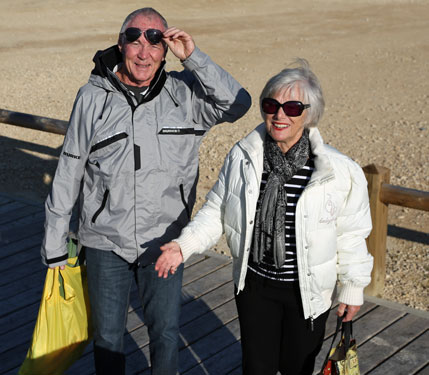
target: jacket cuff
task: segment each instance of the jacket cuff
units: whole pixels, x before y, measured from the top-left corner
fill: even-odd
[[[68,262],[68,255],[67,253],[62,256],[55,258],[51,258],[49,259],[42,257],[42,262],[50,268],[55,268],[59,266],[66,265]]]
[[[347,305],[355,306],[359,306],[363,305],[364,301],[363,294],[363,289],[362,287],[358,287],[354,285],[351,283],[346,283],[341,286],[341,289],[338,297],[338,301]]]
[[[177,239],[173,240],[173,241],[178,243],[181,249],[182,254],[183,258],[183,261],[186,262],[189,257],[194,253],[198,251],[201,247],[189,231],[185,231],[187,232],[181,234]]]
[[[189,57],[184,60],[181,61],[183,66],[188,70],[192,71],[197,69],[202,65],[204,66],[205,64],[200,64],[204,61],[205,61],[208,56],[203,52],[202,52],[196,45],[194,50]]]

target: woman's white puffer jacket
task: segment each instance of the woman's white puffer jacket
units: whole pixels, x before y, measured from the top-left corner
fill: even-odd
[[[348,157],[324,143],[317,128],[310,128],[310,143],[315,159],[315,168],[308,184],[299,199],[296,210],[296,244],[298,263],[299,282],[305,318],[314,319],[330,308],[337,281],[341,287],[338,300],[348,305],[363,305],[363,290],[370,282],[373,260],[367,249],[365,240],[371,230],[371,220],[366,179],[360,166]],[[243,290],[251,244],[255,214],[263,167],[263,143],[265,135],[265,124],[262,124],[233,147],[227,156],[216,183],[207,196],[207,201],[175,241],[179,243],[185,260],[192,254],[196,252],[200,253],[215,245],[224,231],[233,259],[233,278],[238,291]]]

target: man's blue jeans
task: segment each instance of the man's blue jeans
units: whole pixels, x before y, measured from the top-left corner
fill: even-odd
[[[125,357],[123,353],[123,338],[126,325],[132,279],[136,280],[143,309],[144,322],[147,326],[150,340],[150,356],[153,375],[176,375],[178,364],[179,319],[181,302],[181,291],[183,271],[183,264],[179,267],[174,275],[169,274],[168,278],[159,278],[153,264],[145,266],[134,267],[113,252],[87,248],[86,255],[89,294],[94,330],[94,355],[97,374],[112,374],[119,375],[125,373]]]

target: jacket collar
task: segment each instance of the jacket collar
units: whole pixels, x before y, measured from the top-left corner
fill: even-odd
[[[310,180],[309,185],[317,182],[321,183],[329,180],[335,177],[333,169],[326,151],[325,145],[318,129],[316,128],[310,128],[309,133],[310,143],[312,152],[315,156],[314,163],[316,164]],[[255,167],[256,171],[262,173],[263,167],[263,146],[266,133],[265,123],[261,123],[250,133],[237,144],[241,147]]]
[[[315,155],[314,163],[315,167],[310,180],[309,185],[315,182],[321,183],[329,180],[335,177],[333,169],[326,151],[325,145],[318,129],[316,128],[310,128],[309,136],[312,153]]]
[[[93,59],[95,66],[91,73],[91,75],[100,77],[106,79],[117,89],[126,95],[127,99],[130,97],[128,91],[118,78],[114,72],[116,66],[122,63],[122,55],[117,45],[110,47],[105,50],[98,50]],[[157,71],[149,86],[149,88],[142,102],[147,102],[153,99],[159,94],[165,83],[167,76],[164,68],[165,66],[165,61],[163,61],[160,67]]]
[[[254,130],[241,140],[238,143],[238,145],[248,157],[250,162],[253,164],[257,175],[262,175],[263,167],[263,146],[266,134],[265,123],[260,123]]]

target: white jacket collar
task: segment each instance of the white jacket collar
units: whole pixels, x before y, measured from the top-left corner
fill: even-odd
[[[322,182],[334,178],[334,172],[331,164],[327,155],[325,145],[318,129],[316,128],[310,128],[309,136],[311,148],[312,151],[315,156],[314,162],[315,164],[315,168],[313,172],[310,180],[309,185],[317,181]]]
[[[318,129],[316,128],[310,128],[309,133],[310,143],[312,151],[315,156],[314,162],[315,166],[309,185],[316,182],[322,182],[334,178],[334,172],[326,152],[325,145]],[[250,133],[240,141],[238,142],[238,146],[242,148],[248,156],[251,162],[254,164],[256,171],[262,173],[263,167],[263,145],[266,134],[266,130],[265,123],[261,123]]]

